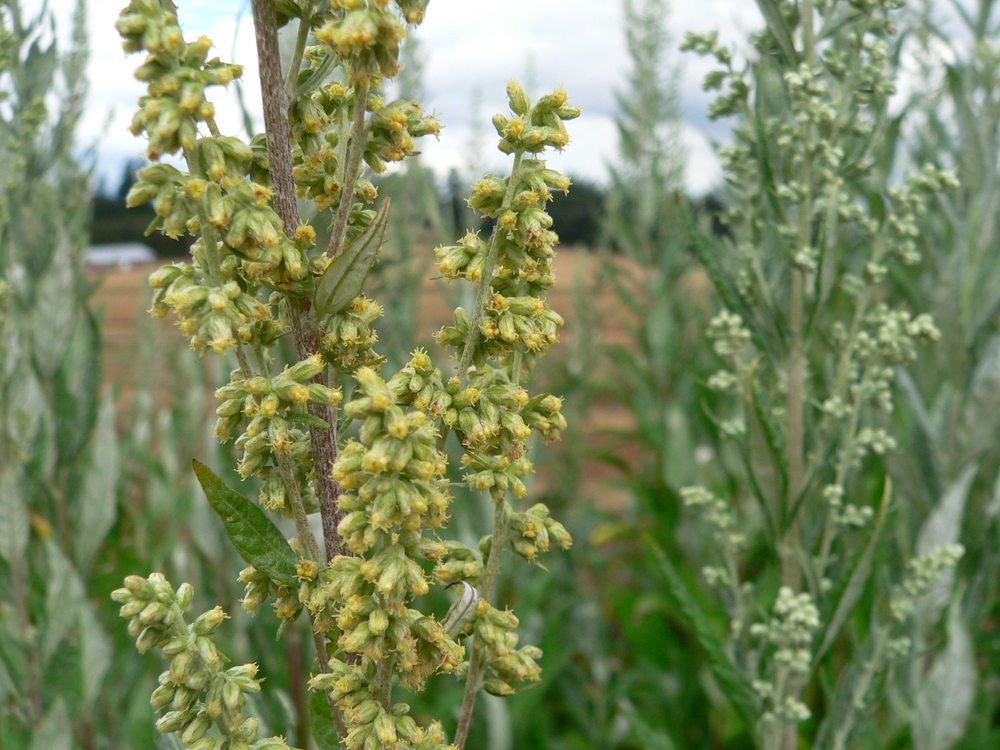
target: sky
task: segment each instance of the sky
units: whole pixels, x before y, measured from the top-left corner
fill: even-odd
[[[516,77],[536,96],[561,85],[585,114],[567,125],[572,141],[563,154],[551,156],[551,165],[577,178],[604,183],[617,151],[615,92],[624,88],[628,65],[620,0],[431,0],[424,23],[416,30],[424,63],[425,111],[434,112],[445,125],[439,141],[426,137],[420,144],[425,162],[443,179],[453,166],[464,172],[472,165],[501,170],[504,158],[495,148],[496,140],[490,121],[494,112],[506,112],[505,82]],[[79,134],[80,144],[96,148],[99,175],[112,190],[117,187],[126,161],[141,156],[144,145],[126,130],[144,86],[131,76],[141,57],[125,57],[114,24],[124,0],[88,0],[88,22],[91,47],[88,71],[90,83],[88,104]],[[712,64],[694,55],[676,52],[669,62],[680,70],[679,95],[683,139],[689,156],[684,179],[689,190],[701,194],[720,182],[721,173],[712,143],[727,140],[729,125],[725,121],[712,123],[705,116],[711,96],[701,90],[701,80]],[[218,57],[245,65],[244,85],[249,109],[261,120],[249,0],[177,0],[181,24],[190,39],[204,33],[215,42]],[[754,0],[685,0],[672,3],[669,27],[677,45],[687,31],[718,30],[722,41],[739,49],[762,23]],[[221,131],[238,135],[242,122],[233,90],[210,89]],[[74,0],[52,0],[60,33],[68,32]]]

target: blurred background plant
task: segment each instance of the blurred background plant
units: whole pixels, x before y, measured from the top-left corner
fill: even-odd
[[[8,748],[92,746],[102,729],[95,720],[101,708],[127,695],[127,680],[118,683],[124,692],[102,692],[114,652],[97,611],[87,599],[87,581],[94,573],[98,551],[116,519],[120,451],[115,434],[116,407],[110,395],[100,396],[98,320],[86,304],[91,288],[83,269],[83,253],[87,245],[89,174],[74,156],[74,133],[87,87],[82,75],[87,53],[84,4],[76,5],[70,49],[57,51],[46,12],[28,20],[17,1],[0,6],[0,89],[3,93],[0,152],[0,284],[3,289],[2,345],[0,349],[0,713],[0,737]]]
[[[903,405],[897,419],[900,447],[889,461],[900,490],[911,500],[896,527],[897,534],[916,539],[917,553],[933,544],[962,542],[967,552],[955,579],[948,579],[936,594],[933,614],[948,606],[947,647],[938,657],[915,661],[903,674],[900,711],[911,727],[915,748],[988,747],[1000,743],[1000,688],[996,630],[1000,560],[1000,332],[1000,224],[1000,101],[996,85],[1000,80],[999,15],[994,0],[980,0],[955,6],[957,13],[947,20],[940,5],[922,0],[909,9],[907,22],[912,32],[902,52],[917,86],[903,85],[910,93],[887,132],[883,167],[891,176],[912,164],[927,163],[954,171],[961,188],[941,197],[919,224],[924,264],[895,278],[898,293],[912,308],[920,304],[931,311],[942,335],[922,366],[895,373]],[[922,649],[941,637],[933,630],[933,617],[923,617],[914,624],[913,641]],[[947,702],[933,699],[944,690],[951,696]]]
[[[204,370],[162,326],[126,310],[126,317],[143,321],[112,357],[102,341],[102,312],[92,301],[96,287],[109,281],[85,270],[85,252],[89,244],[91,168],[74,136],[86,89],[87,37],[85,3],[77,3],[68,50],[57,49],[50,12],[26,18],[20,2],[0,6],[0,337],[0,746],[7,750],[58,750],[72,748],[152,748],[157,735],[148,698],[160,670],[141,660],[107,605],[107,594],[135,567],[174,571],[198,583],[205,602],[237,596],[238,557],[221,544],[222,531],[207,518],[209,508],[190,477],[190,452],[198,445],[220,465],[233,459],[214,444],[207,409],[219,373]],[[302,681],[301,632],[274,646],[275,630],[238,614],[229,635],[235,651],[258,641],[274,677],[273,704],[257,708],[266,723],[294,738],[308,711],[303,695],[291,695],[286,686]]]

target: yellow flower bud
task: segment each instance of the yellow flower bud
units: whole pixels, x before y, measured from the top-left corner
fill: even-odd
[[[397,739],[397,735],[395,725],[390,714],[381,711],[374,723],[375,732],[381,742],[385,745],[391,746],[395,744]]]
[[[186,744],[191,744],[200,739],[204,736],[212,725],[212,719],[206,712],[198,714],[192,721],[190,721],[184,729],[180,737],[182,742]]]
[[[385,632],[389,623],[388,614],[383,609],[375,609],[369,616],[369,626],[372,632],[376,634],[381,634]]]
[[[530,100],[519,83],[515,80],[511,80],[507,85],[506,90],[509,103],[511,109],[515,114],[522,115],[526,115],[530,108]]]

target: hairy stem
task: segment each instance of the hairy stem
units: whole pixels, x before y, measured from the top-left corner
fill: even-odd
[[[354,201],[354,193],[360,174],[361,162],[365,145],[365,117],[369,88],[368,84],[358,85],[351,127],[348,152],[341,194],[330,240],[326,253],[329,257],[336,257],[342,251],[351,209]]]
[[[318,544],[309,526],[307,515],[301,495],[294,468],[290,458],[285,454],[277,454],[277,460],[282,479],[287,488],[298,536],[306,552],[312,560],[320,561],[322,558]]]
[[[780,543],[782,584],[797,592],[802,588],[802,544],[799,514],[801,496],[805,489],[805,440],[804,427],[806,395],[805,289],[805,271],[797,266],[792,268],[789,308],[790,347],[786,364],[786,459],[788,475],[786,494],[787,529]],[[812,246],[812,151],[814,128],[809,122],[805,127],[805,141],[799,178],[806,193],[799,207],[796,254]],[[815,68],[814,0],[802,0],[800,11],[804,58],[810,68]],[[783,750],[795,750],[798,743],[798,727],[794,722],[784,726],[779,747]],[[790,698],[799,699],[802,687],[800,680],[790,675],[785,689]]]
[[[285,88],[287,96],[290,102],[295,98],[297,91],[298,76],[306,44],[310,31],[310,20],[306,19],[300,19],[296,40],[296,44],[285,80]]]
[[[484,571],[478,582],[478,588],[481,600],[489,601],[499,572],[502,552],[507,543],[508,527],[506,510],[507,504],[505,499],[495,500],[495,509],[493,531],[490,551]],[[484,652],[473,639],[472,652],[454,744],[461,749],[465,747],[470,727],[476,699],[485,671],[486,665]]]
[[[290,128],[287,117],[287,99],[281,74],[275,13],[273,5],[269,0],[253,0],[252,4],[261,81],[273,197],[275,210],[283,222],[286,233],[298,227],[299,219],[292,168]],[[327,561],[338,555],[349,554],[336,530],[342,516],[336,502],[341,490],[330,474],[337,455],[336,414],[331,407],[309,404],[309,413],[325,421],[328,427],[309,427],[315,468],[315,479],[323,530]],[[288,301],[293,338],[297,356],[304,359],[319,351],[319,328],[308,299],[289,296]],[[321,373],[313,381],[325,385],[326,377]]]
[[[392,706],[392,683],[394,671],[395,657],[390,654],[378,662],[375,680],[375,698],[382,707],[387,711],[391,710]]]
[[[458,377],[465,377],[472,360],[476,342],[480,334],[479,323],[492,290],[491,281],[500,250],[499,236],[504,230],[498,223],[491,236],[486,261],[483,268],[474,309],[470,317],[470,324],[458,371]],[[502,216],[510,207],[515,191],[520,180],[520,167],[524,151],[516,151],[514,157],[514,163],[498,216]]]

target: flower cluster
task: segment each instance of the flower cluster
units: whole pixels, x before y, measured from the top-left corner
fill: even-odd
[[[175,591],[162,574],[154,573],[145,579],[135,575],[126,578],[124,587],[113,592],[112,598],[121,604],[120,615],[129,621],[128,631],[136,640],[137,649],[144,653],[157,647],[170,662],[170,667],[159,676],[159,685],[152,694],[151,703],[156,710],[164,712],[155,724],[160,733],[178,733],[181,741],[192,750],[275,750],[288,747],[282,738],[258,739],[258,720],[245,714],[246,696],[260,692],[260,681],[256,679],[257,664],[246,664],[226,669],[224,665],[228,661],[211,640],[211,635],[227,617],[219,606],[202,614],[188,625],[183,615],[190,605],[195,590],[188,584],[183,584]],[[218,730],[218,736],[205,736],[213,726]]]
[[[270,598],[276,617],[285,622],[292,622],[297,619],[302,610],[302,605],[299,599],[300,589],[277,582],[270,576],[251,566],[242,570],[238,578],[240,582],[245,584],[245,595],[241,602],[244,609],[253,614]]]
[[[445,478],[446,460],[436,446],[436,430],[423,412],[403,409],[384,380],[369,368],[361,368],[354,374],[358,385],[355,397],[344,409],[351,419],[362,420],[358,441],[348,441],[333,467],[334,477],[345,492],[338,500],[340,508],[346,513],[339,527],[340,534],[354,554],[364,554],[379,542],[394,544],[390,539],[392,530],[418,532],[424,527],[439,528],[446,523],[449,497]]]
[[[320,345],[323,358],[341,371],[350,371],[362,366],[377,367],[383,359],[372,349],[379,339],[374,325],[376,320],[383,315],[384,310],[378,302],[360,295],[342,310],[327,317],[322,323]]]
[[[238,370],[234,372],[230,383],[215,392],[220,404],[216,411],[219,418],[214,432],[221,441],[228,440],[233,430],[243,424],[243,429],[235,444],[244,451],[238,469],[243,477],[259,473],[273,459],[286,455],[296,462],[305,462],[309,457],[309,437],[294,425],[309,425],[314,418],[305,410],[308,403],[334,406],[342,400],[341,392],[321,384],[309,382],[324,369],[324,362],[318,354],[285,369],[273,378],[254,376],[247,378]],[[285,490],[269,480],[264,486],[262,501],[265,493],[269,499],[262,503],[271,510],[283,508]]]
[[[423,18],[423,10],[427,2],[401,0],[396,3],[403,14],[402,20],[390,9],[388,0],[333,0],[328,18],[315,32],[316,39],[331,49],[345,63],[352,83],[367,83],[377,76],[394,77],[399,70],[399,47],[406,34],[403,20],[410,23],[419,23]]]
[[[441,126],[436,117],[425,114],[416,102],[401,99],[387,103],[377,90],[333,82],[322,85],[313,93],[304,93],[293,106],[290,112],[293,138],[297,147],[293,150],[295,180],[299,197],[312,199],[322,211],[340,199],[346,177],[344,157],[354,138],[338,129],[346,121],[346,115],[358,105],[358,97],[364,95],[364,109],[369,113],[362,155],[363,161],[376,173],[384,172],[388,162],[398,162],[416,152],[415,138],[439,134]],[[377,190],[369,180],[360,179],[355,183],[354,197],[369,204],[377,198]],[[363,220],[359,205],[353,214],[357,220]],[[323,56],[317,53],[314,65],[322,65]]]
[[[377,676],[374,662],[368,661],[361,666],[353,665],[335,659],[330,662],[331,671],[316,676],[309,682],[312,689],[326,691],[342,710],[351,732],[343,739],[348,750],[377,750],[403,748],[407,750],[455,750],[455,746],[448,743],[441,725],[435,721],[425,728],[419,727],[409,713],[409,705],[400,701],[387,710],[372,692],[369,686]]]
[[[389,382],[395,394],[424,408],[446,430],[455,431],[462,445],[466,484],[472,491],[489,491],[496,505],[495,527],[476,551],[458,542],[449,542],[434,572],[439,581],[472,583],[484,593],[465,627],[474,637],[466,697],[480,686],[500,696],[515,691],[511,682],[538,679],[540,650],[530,646],[517,648],[516,616],[494,609],[488,601],[502,550],[509,548],[530,562],[554,542],[566,549],[572,542],[564,527],[549,517],[548,509],[540,504],[520,513],[505,498],[523,499],[527,492],[523,479],[533,468],[527,457],[527,441],[534,430],[546,440],[555,440],[566,425],[559,397],[543,394],[531,397],[522,384],[538,359],[555,340],[563,319],[548,306],[544,296],[554,282],[552,263],[556,239],[545,207],[554,190],[568,190],[569,180],[535,157],[548,147],[560,149],[569,141],[562,121],[578,116],[561,89],[532,103],[519,85],[512,81],[507,88],[512,117],[495,116],[500,151],[514,154],[514,169],[508,178],[489,175],[474,185],[468,204],[486,217],[497,220],[489,240],[470,232],[456,245],[435,250],[443,277],[477,284],[476,304],[473,310],[456,309],[455,322],[438,333],[438,344],[452,348],[460,364],[458,376],[445,380],[423,352],[417,352],[406,368]]]
[[[330,663],[331,672],[314,678],[312,688],[327,690],[342,709],[350,731],[348,747],[395,747],[401,737],[416,747],[440,747],[437,729],[426,736],[416,728],[405,704],[379,708],[375,699],[387,689],[388,676],[375,667],[389,659],[396,667],[401,685],[419,690],[434,672],[453,672],[461,665],[465,650],[452,639],[436,619],[406,605],[430,589],[420,562],[442,557],[445,545],[424,537],[424,528],[439,528],[446,523],[449,500],[445,457],[436,447],[437,432],[424,412],[400,405],[394,392],[374,370],[363,366],[354,373],[357,386],[354,399],[345,406],[346,415],[361,422],[359,440],[346,443],[332,470],[343,492],[337,502],[344,515],[337,530],[353,554],[337,556],[322,570],[310,564],[300,565],[300,599],[310,611],[316,629],[340,633],[337,644],[346,654],[358,654],[361,660],[350,665],[335,657]]]
[[[490,694],[500,696],[513,694],[515,690],[510,684],[516,682],[537,682],[540,678],[541,670],[535,661],[542,656],[541,649],[528,645],[517,648],[519,638],[514,631],[518,624],[518,619],[512,612],[498,610],[485,601],[479,601],[473,623],[472,632],[476,640],[477,647],[484,650],[486,667],[483,679],[483,688]]]
[[[899,623],[917,611],[921,598],[931,590],[945,571],[955,567],[966,551],[962,544],[950,544],[937,547],[924,555],[910,560],[907,566],[907,575],[901,584],[894,589],[890,603],[890,608],[894,619]]]
[[[764,722],[777,719],[786,723],[795,723],[807,720],[811,714],[808,707],[795,697],[786,694],[785,687],[789,676],[807,674],[811,664],[810,644],[820,624],[818,611],[809,593],[795,594],[789,587],[781,587],[774,605],[772,617],[765,623],[757,623],[751,626],[751,634],[763,640],[775,649],[773,661],[776,672],[771,681],[755,681],[754,686],[760,696],[770,701],[771,708],[764,716]]]
[[[727,501],[716,496],[701,486],[689,486],[681,489],[680,495],[685,507],[694,508],[702,518],[712,529],[714,538],[725,553],[733,553],[745,546],[746,536],[738,530],[739,520]]]
[[[137,79],[150,82],[148,94],[140,100],[140,109],[133,119],[131,130],[136,136],[144,132],[149,136],[148,158],[155,162],[161,155],[194,148],[198,135],[198,124],[213,119],[215,107],[205,99],[205,87],[227,84],[242,74],[241,66],[222,63],[217,57],[207,61],[207,55],[212,45],[207,37],[202,36],[192,43],[185,42],[174,12],[157,0],[134,0],[121,14],[116,26],[123,39],[126,53],[144,50],[149,53],[145,62],[136,72]]]

